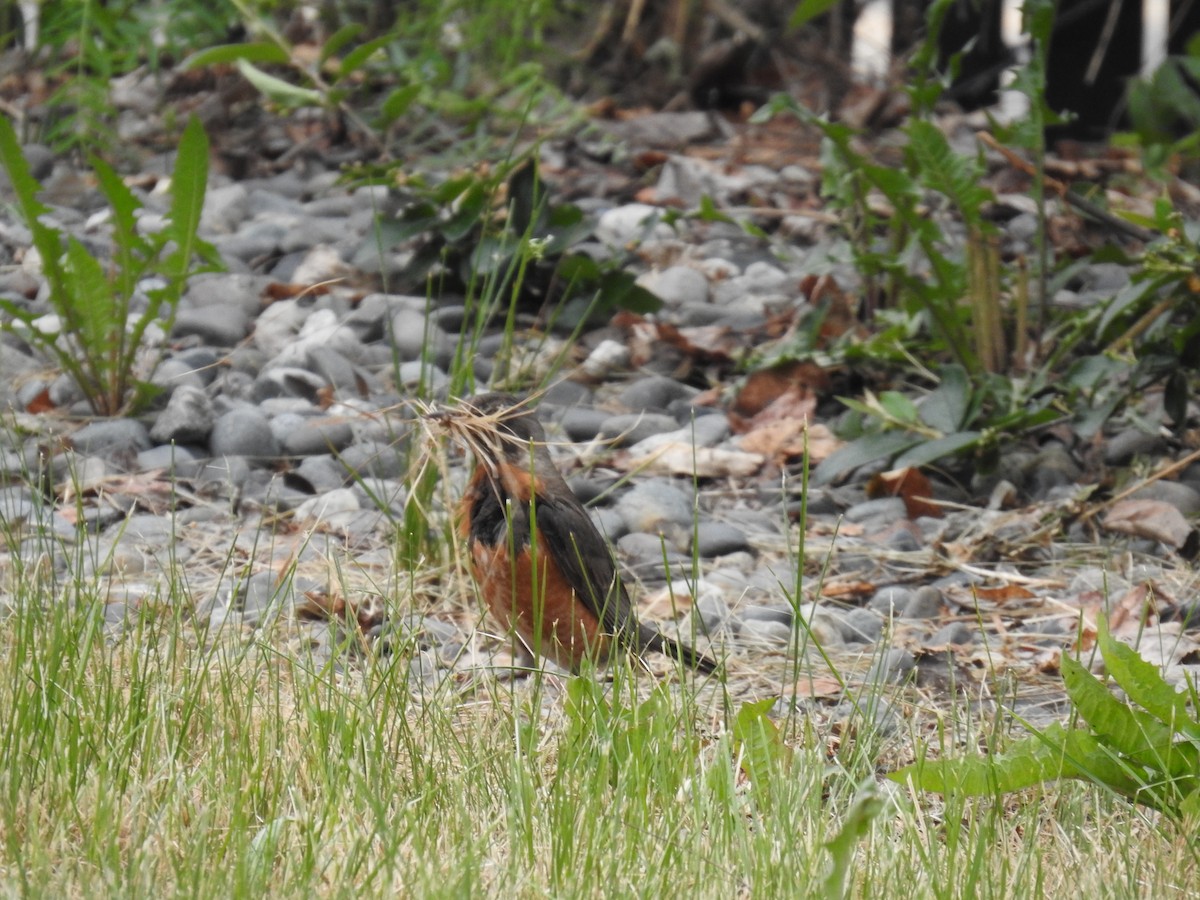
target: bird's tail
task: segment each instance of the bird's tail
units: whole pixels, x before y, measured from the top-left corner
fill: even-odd
[[[663,634],[653,627],[643,624],[639,624],[640,643],[643,649],[656,651],[680,661],[701,673],[716,673],[720,667],[718,663],[708,655]]]

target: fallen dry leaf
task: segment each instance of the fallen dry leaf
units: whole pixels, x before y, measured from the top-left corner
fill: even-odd
[[[26,411],[33,414],[39,414],[51,411],[57,407],[50,398],[49,388],[46,388],[41,391],[30,400],[26,407]]]
[[[932,487],[928,477],[914,467],[906,467],[874,475],[868,482],[866,489],[867,496],[871,498],[890,497],[899,497],[903,499],[908,517],[913,519],[923,516],[939,518],[944,514],[940,506],[932,502]]]
[[[735,400],[731,410],[731,422],[736,430],[745,431],[750,427],[746,420],[754,420],[769,407],[779,403],[763,421],[810,416],[815,409],[817,396],[829,390],[829,380],[825,371],[814,363],[806,361],[790,361],[750,373]],[[745,423],[739,429],[739,422]]]
[[[821,597],[833,598],[862,597],[873,595],[879,586],[871,582],[857,580],[853,581],[826,581],[821,588]]]
[[[1106,530],[1157,540],[1176,549],[1182,549],[1194,532],[1178,508],[1164,501],[1142,499],[1125,499],[1114,504],[1101,523]]]
[[[973,594],[979,598],[998,603],[1004,603],[1011,600],[1035,598],[1036,594],[1021,585],[1009,583],[998,587],[972,587]]]
[[[689,443],[678,441],[660,445],[644,453],[625,453],[615,458],[614,463],[624,469],[671,475],[683,475],[706,478],[747,477],[759,471],[767,459],[759,454],[719,448],[696,447]]]
[[[809,424],[803,419],[780,419],[754,426],[738,440],[739,446],[745,451],[760,454],[780,464],[804,456],[806,452],[811,463],[819,463],[843,445],[824,424]]]
[[[844,691],[843,685],[834,678],[826,676],[815,676],[808,678],[803,678],[795,682],[791,689],[791,695],[807,699],[816,699],[840,697]]]

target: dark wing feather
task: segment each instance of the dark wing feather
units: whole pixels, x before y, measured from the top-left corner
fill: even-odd
[[[608,545],[579,501],[564,483],[553,499],[539,493],[535,499],[535,514],[538,534],[580,600],[599,617],[604,629],[638,650],[654,650],[684,662],[702,672],[711,673],[717,670],[717,663],[706,655],[664,635],[656,629],[636,621],[628,594],[618,576],[615,563]]]
[[[575,591],[578,598],[596,615],[608,633],[630,637],[635,633],[632,609],[627,593],[617,574],[616,566],[607,543],[596,528],[589,515],[564,483],[552,498],[541,493],[536,496],[534,512],[539,539],[545,542],[547,552],[555,559],[567,581]]]

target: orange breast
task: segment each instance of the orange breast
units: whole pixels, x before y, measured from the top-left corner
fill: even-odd
[[[576,599],[575,593],[556,566],[552,565],[544,542],[538,543],[536,552],[527,546],[510,559],[508,547],[503,544],[491,548],[477,541],[470,548],[478,586],[487,606],[504,627],[516,633],[534,654],[554,660],[559,665],[576,672],[585,657],[601,664],[606,659],[609,639],[602,631],[598,618]]]

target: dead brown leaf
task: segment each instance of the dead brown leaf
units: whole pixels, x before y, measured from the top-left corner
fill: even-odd
[[[1003,603],[1013,600],[1034,598],[1036,594],[1021,585],[1011,583],[995,587],[975,587],[971,590],[978,598],[997,603]]]
[[[892,497],[900,497],[904,502],[909,519],[925,516],[940,518],[943,514],[943,508],[932,502],[932,487],[928,478],[916,467],[907,467],[872,476],[865,489],[869,498]]]
[[[745,451],[759,454],[780,464],[807,455],[811,462],[820,462],[839,448],[842,444],[824,424],[808,424],[804,419],[781,419],[756,425],[741,437],[739,445]]]
[[[840,598],[863,597],[874,594],[879,586],[873,583],[859,580],[846,580],[844,581],[827,581],[822,585],[821,596],[829,598]]]
[[[1177,549],[1182,548],[1194,531],[1177,507],[1163,501],[1143,499],[1126,499],[1115,503],[1109,510],[1102,523],[1105,529],[1116,532],[1155,540]]]
[[[803,678],[795,682],[791,689],[791,695],[807,699],[824,699],[840,697],[845,690],[843,685],[834,678],[826,676],[815,676],[807,678]]]
[[[26,407],[26,411],[33,414],[41,414],[55,409],[56,407],[50,397],[49,389],[47,388],[41,391],[30,400]]]
[[[619,455],[613,462],[621,468],[668,475],[683,475],[706,478],[747,477],[758,472],[766,461],[765,457],[759,454],[721,448],[696,447],[689,442],[673,441],[642,452]]]
[[[818,396],[829,389],[829,378],[820,366],[808,361],[790,361],[750,373],[733,404],[730,417],[735,430],[743,433],[753,425],[788,417],[803,418],[814,413]],[[756,418],[770,407],[774,407],[761,422]]]

